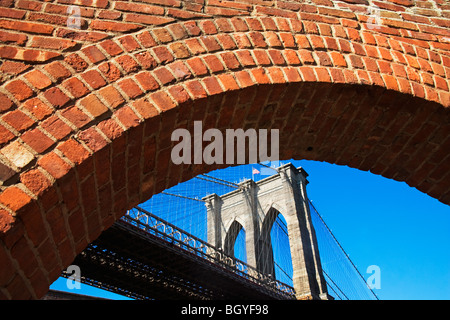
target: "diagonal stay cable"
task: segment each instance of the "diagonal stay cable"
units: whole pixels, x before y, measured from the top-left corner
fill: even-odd
[[[184,196],[176,194],[174,194],[163,191],[163,192],[160,193],[163,194],[172,196],[186,199],[193,200],[201,202],[205,202],[205,201],[200,199]]]
[[[309,202],[310,204],[317,214],[317,215],[329,233],[340,249],[348,260],[359,276],[360,276],[364,283],[366,283],[366,282],[364,278],[361,274],[358,269],[348,255],[341,245],[337,240],[317,210],[311,200]],[[367,287],[376,299],[379,300],[378,296],[377,296],[371,288],[366,284],[368,286]]]
[[[227,181],[209,176],[208,176],[204,174],[202,175],[208,177],[208,178],[197,176],[194,178],[202,180],[219,184],[229,187],[235,188],[239,188],[239,186],[237,184]],[[211,179],[208,179],[209,178]]]

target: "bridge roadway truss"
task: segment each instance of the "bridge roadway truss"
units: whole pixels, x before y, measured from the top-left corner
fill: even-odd
[[[130,211],[79,254],[72,264],[79,266],[81,271],[81,282],[136,299],[295,299],[294,288],[280,282],[233,257],[225,255],[221,250],[144,210],[137,207]],[[64,278],[72,275],[63,272]]]

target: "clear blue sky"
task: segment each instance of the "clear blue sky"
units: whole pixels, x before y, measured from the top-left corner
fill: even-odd
[[[450,207],[406,185],[406,183],[393,181],[370,173],[332,164],[310,161],[294,161],[295,166],[302,166],[309,175],[308,195],[325,221],[365,278],[371,275],[366,272],[368,266],[375,265],[380,266],[381,276],[381,289],[374,290],[380,299],[450,299]],[[123,298],[82,286],[87,289],[76,290],[77,293],[119,298]],[[66,279],[60,279],[50,287],[57,290],[66,290]]]

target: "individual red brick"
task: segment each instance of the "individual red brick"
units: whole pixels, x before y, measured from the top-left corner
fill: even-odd
[[[285,48],[296,48],[297,46],[295,42],[295,40],[292,34],[291,33],[283,32],[279,34],[281,35],[280,36],[281,40]]]
[[[129,22],[133,22],[145,24],[150,25],[155,25],[155,26],[167,24],[171,22],[175,21],[175,19],[169,17],[165,17],[149,15],[139,14],[130,13],[125,15],[125,21]]]
[[[354,55],[350,55],[349,58],[352,65],[355,68],[363,69],[364,67],[364,65],[361,57]]]
[[[40,71],[38,70],[34,70],[30,72],[28,72],[25,76],[25,77],[35,88],[40,89],[44,89],[51,85],[52,81],[44,74]]]
[[[249,30],[246,23],[245,23],[243,19],[239,18],[235,17],[237,18],[231,18],[230,20],[235,30],[235,31],[240,32],[244,32]]]
[[[177,80],[184,80],[192,77],[192,75],[191,73],[184,63],[180,61],[178,61],[169,65],[169,69],[170,69]]]
[[[77,42],[68,39],[58,38],[51,38],[47,36],[35,36],[31,38],[31,42],[29,43],[29,47],[45,49],[61,51],[67,51],[73,49],[77,44]]]
[[[449,87],[446,80],[444,78],[437,76],[434,77],[435,84],[437,89],[442,89],[440,90],[448,91],[449,89]]]
[[[132,23],[118,22],[99,20],[93,20],[90,24],[90,28],[94,29],[95,30],[107,31],[120,32],[131,32],[136,31],[142,28],[142,26],[137,24]]]
[[[72,139],[70,139],[58,145],[57,149],[61,151],[67,159],[69,159],[72,163],[79,164],[81,163],[88,158],[89,158],[89,152],[78,142]]]
[[[285,79],[283,71],[279,68],[281,67],[269,67],[267,70],[269,76],[271,80],[271,83],[286,83],[286,79]]]
[[[176,59],[186,58],[190,56],[191,55],[187,47],[181,42],[178,42],[174,43],[170,43],[172,44],[168,45]]]
[[[5,85],[5,89],[7,89],[17,100],[22,101],[32,96],[33,95],[33,91],[21,80],[14,80]]]
[[[268,76],[263,68],[259,68],[255,69],[252,69],[251,72],[257,83],[262,84],[266,84],[270,83],[270,80]]]
[[[15,110],[8,113],[2,117],[2,120],[9,124],[11,126],[15,129],[20,132],[24,131],[29,128],[34,124],[34,121],[24,113],[19,110]]]
[[[140,68],[140,66],[131,56],[127,55],[123,55],[115,59],[125,72],[126,73],[132,73],[138,71]]]
[[[109,62],[102,63],[104,64],[99,65],[98,70],[102,72],[107,79],[111,82],[114,82],[118,80],[122,75],[120,71],[114,64]]]
[[[226,52],[221,54],[221,57],[225,64],[227,68],[232,70],[240,68],[240,64],[235,55],[231,52]],[[208,65],[210,64],[207,61]]]
[[[234,78],[231,74],[221,74],[217,76],[220,82],[225,89],[225,91],[235,90],[239,89],[239,86]]]
[[[301,80],[300,74],[298,72],[296,68],[288,67],[284,67],[283,70],[287,79],[289,80],[287,81],[291,83],[294,82],[300,82]]]
[[[60,62],[56,61],[44,66],[45,70],[57,81],[70,77],[71,75],[70,71],[66,68],[60,63]]]
[[[146,52],[142,52],[135,54],[135,57],[136,59],[140,64],[143,69],[152,69],[157,66],[157,63],[150,53],[147,50]]]
[[[330,56],[325,52],[317,51],[316,54],[319,59],[319,64],[323,66],[333,66]]]
[[[81,72],[85,70],[88,66],[87,62],[78,55],[79,54],[74,53],[65,57],[64,60],[67,63],[78,72]]]
[[[210,95],[218,94],[223,92],[223,90],[220,84],[216,78],[214,77],[208,77],[202,80],[202,81],[207,91]]]
[[[38,161],[38,165],[40,166],[44,169],[52,176],[56,179],[58,179],[62,177],[66,174],[68,173],[71,168],[66,162],[61,159],[58,155],[53,152],[52,152],[45,155],[41,158]]]
[[[254,85],[254,81],[252,79],[250,75],[247,71],[237,71],[235,75],[238,82],[241,88],[242,88],[248,87]]]
[[[209,52],[213,52],[218,51],[222,49],[217,41],[214,37],[210,36],[204,36],[200,38],[201,41],[207,50]]]
[[[106,82],[99,72],[95,70],[90,70],[82,74],[82,78],[94,89],[98,89],[106,85],[107,84]]]
[[[21,20],[25,15],[27,11],[14,9],[8,8],[0,8],[0,16],[3,17],[9,17],[9,18]]]
[[[65,105],[70,101],[70,98],[62,92],[59,88],[55,87],[45,90],[44,94],[45,98],[56,108],[61,108]]]
[[[122,46],[129,52],[131,52],[141,48],[138,42],[130,35],[126,35],[118,39]]]
[[[211,73],[216,73],[224,70],[224,67],[220,60],[214,55],[208,55],[203,58]]]
[[[92,45],[87,47],[86,47],[81,50],[88,58],[91,62],[95,64],[102,61],[106,60],[106,58],[104,54],[94,45]]]
[[[233,39],[230,35],[226,34],[218,34],[216,37],[219,43],[224,50],[230,50],[237,49],[237,46]]]
[[[80,101],[80,105],[84,107],[84,109],[88,111],[94,118],[96,118],[102,115],[109,110],[97,97],[96,95],[92,94],[91,94],[84,98]]]
[[[286,61],[288,65],[293,65],[293,66],[302,64],[301,63],[300,60],[295,50],[289,50],[289,49],[284,51],[284,56]]]
[[[208,73],[208,70],[206,66],[200,58],[196,57],[187,60],[187,63],[193,72],[196,76],[200,76],[204,75]]]
[[[407,77],[407,73],[405,67],[402,65],[393,63],[391,66],[393,71],[393,74],[397,77],[401,77],[405,78]]]
[[[195,99],[203,98],[207,97],[207,94],[205,90],[199,81],[195,80],[194,81],[190,81],[185,84],[187,89]]]
[[[384,74],[382,76],[387,89],[396,90],[398,90],[398,84],[395,77],[390,75]]]
[[[279,65],[285,65],[286,63],[286,62],[283,56],[279,50],[275,50],[269,49],[271,50],[268,50],[269,55],[274,64]]]
[[[311,48],[310,42],[309,42],[308,38],[304,35],[295,35],[295,40],[297,44],[297,47],[300,48],[306,49]]]
[[[175,107],[176,105],[174,101],[164,92],[163,91],[159,91],[154,93],[150,96],[155,105],[158,109],[162,111],[166,111]]]
[[[146,91],[153,91],[159,88],[159,85],[150,72],[142,72],[138,74],[135,77],[138,81],[142,88]]]
[[[60,119],[55,115],[54,115],[45,120],[41,125],[41,127],[54,137],[55,139],[60,140],[66,137],[71,133],[72,129]]]
[[[140,121],[139,117],[136,115],[130,107],[126,106],[126,107],[121,108],[114,113],[117,119],[127,128],[135,127],[135,126],[139,125]]]
[[[51,59],[61,56],[61,53],[47,51],[35,49],[23,49],[15,47],[5,45],[0,47],[0,58],[20,60],[28,62],[45,62]]]
[[[164,85],[171,83],[175,81],[175,77],[172,74],[167,68],[163,67],[156,69],[153,72],[157,79]]]
[[[256,48],[267,48],[268,45],[267,44],[265,41],[263,34],[259,32],[250,32],[249,35],[251,41]]]
[[[7,129],[2,125],[0,125],[0,146],[4,145],[5,144],[11,140],[15,137],[14,134]]]
[[[168,91],[172,97],[179,105],[191,99],[189,95],[185,89],[180,85],[174,85],[176,86],[172,86]]]
[[[182,24],[177,23],[175,24],[171,24],[167,26],[168,31],[170,32],[174,39],[174,40],[178,40],[183,39],[188,37],[188,34],[186,30],[183,26]]]
[[[25,192],[20,189],[16,187],[10,187],[6,189],[1,193],[0,194],[0,203],[1,203],[13,211],[17,211],[30,203],[32,199]]]
[[[21,142],[16,140],[3,147],[0,151],[3,155],[5,157],[15,166],[20,169],[21,169],[28,165],[34,158],[33,154],[29,150],[23,146]]]
[[[156,57],[161,64],[165,64],[173,61],[174,59],[172,55],[169,51],[165,46],[159,46],[161,47],[156,47],[152,49]]]
[[[315,61],[310,51],[301,49],[301,50],[298,51],[299,57],[300,59],[303,64],[315,64]]]
[[[33,22],[22,21],[12,20],[0,19],[0,28],[18,31],[22,31],[28,33],[41,34],[45,34],[50,35],[54,32],[54,27],[50,25]]]
[[[249,51],[245,50],[240,50],[236,52],[236,54],[240,62],[244,67],[251,66],[255,66],[256,64],[251,55]]]
[[[101,89],[99,92],[103,99],[108,103],[111,108],[116,108],[121,105],[125,102],[125,100],[118,90],[111,85]]]
[[[84,143],[92,152],[95,152],[100,150],[105,147],[108,143],[95,129],[94,127],[91,127],[83,131],[78,134],[78,139]]]
[[[187,39],[186,38],[185,43],[192,54],[195,55],[201,54],[206,52],[206,50],[200,43],[197,39],[193,38],[189,39]]]
[[[278,32],[268,31],[266,32],[264,32],[264,36],[268,45],[271,47],[279,48],[283,47],[282,43],[278,36]]]
[[[142,46],[146,48],[149,48],[157,45],[156,41],[154,39],[150,33],[149,31],[144,31],[144,32],[137,34],[136,37]]]
[[[124,51],[112,40],[108,39],[101,42],[100,45],[109,55],[114,56],[121,54]]]
[[[146,99],[142,98],[134,102],[133,105],[134,109],[137,110],[140,115],[145,119],[147,119],[158,115],[159,113],[157,109]]]
[[[73,77],[66,80],[61,85],[71,93],[73,97],[78,98],[79,98],[87,94],[90,90],[84,85],[82,81],[75,77]]]
[[[22,140],[34,150],[38,153],[42,153],[51,147],[54,143],[50,138],[45,135],[42,131],[37,128],[34,129],[29,131],[28,131],[21,136]]]
[[[122,80],[119,82],[118,83],[119,87],[124,91],[126,95],[131,98],[135,98],[143,94],[143,92],[136,83],[135,81],[134,81],[130,78]]]
[[[372,71],[377,72],[379,71],[378,66],[376,60],[371,58],[365,57],[363,58],[366,68],[364,68],[368,71]]]
[[[101,122],[97,125],[97,128],[101,130],[110,140],[113,140],[120,136],[124,131],[120,125],[113,119],[108,119]]]
[[[253,53],[255,57],[256,61],[258,65],[263,66],[271,65],[272,63],[269,56],[268,55],[266,50],[261,50],[257,49],[259,50],[254,50]],[[298,58],[297,59],[299,62]]]
[[[156,28],[152,30],[152,34],[153,33],[155,39],[161,43],[165,44],[173,41],[173,39],[171,35],[166,28]]]
[[[388,50],[385,48],[379,47],[378,49],[381,56],[384,60],[392,61],[393,59],[393,58],[391,54],[390,50]]]
[[[217,29],[213,22],[209,20],[205,20],[207,21],[201,21],[200,23],[200,27],[206,35],[207,34],[217,34]]]
[[[13,103],[5,94],[1,93],[0,94],[0,112],[3,112],[9,110],[13,105]]]
[[[82,127],[91,121],[91,120],[87,114],[86,114],[78,108],[74,106],[70,108],[63,111],[62,114],[65,118],[78,128]]]
[[[388,62],[379,60],[378,63],[379,69],[381,73],[392,74],[393,72],[392,67],[391,69],[391,64]]]
[[[233,35],[234,41],[236,43],[237,47],[241,49],[250,48],[252,47],[252,45],[249,38],[246,35],[246,34],[241,33],[237,33]]]
[[[201,30],[197,25],[195,21],[187,21],[189,22],[184,22],[183,24],[189,35],[193,36],[197,36],[201,34],[202,31]]]
[[[319,82],[331,82],[331,77],[328,72],[327,69],[328,68],[316,68],[315,71],[317,75],[317,78]]]
[[[315,82],[317,81],[313,68],[311,67],[301,66],[303,67],[299,67],[299,70],[301,74],[304,81],[308,81]]]
[[[1,71],[6,74],[12,74],[17,75],[25,71],[31,67],[21,62],[9,61],[4,61],[2,65],[0,67],[0,71]]]

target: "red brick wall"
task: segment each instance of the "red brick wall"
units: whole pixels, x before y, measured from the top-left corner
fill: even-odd
[[[450,205],[450,113],[450,4],[445,0],[345,0],[341,1],[321,0],[288,1],[264,0],[220,1],[143,0],[139,1],[79,0],[0,0],[0,267],[0,299],[26,299],[43,297],[50,285],[83,249],[128,209],[167,187],[218,167],[205,165],[175,166],[170,160],[172,130],[179,127],[192,128],[193,120],[203,120],[204,128],[280,128],[281,158],[311,159],[346,165],[407,183]],[[80,30],[68,27],[68,7],[73,4],[81,10]],[[380,26],[375,29],[370,27],[369,5],[380,7]]]

